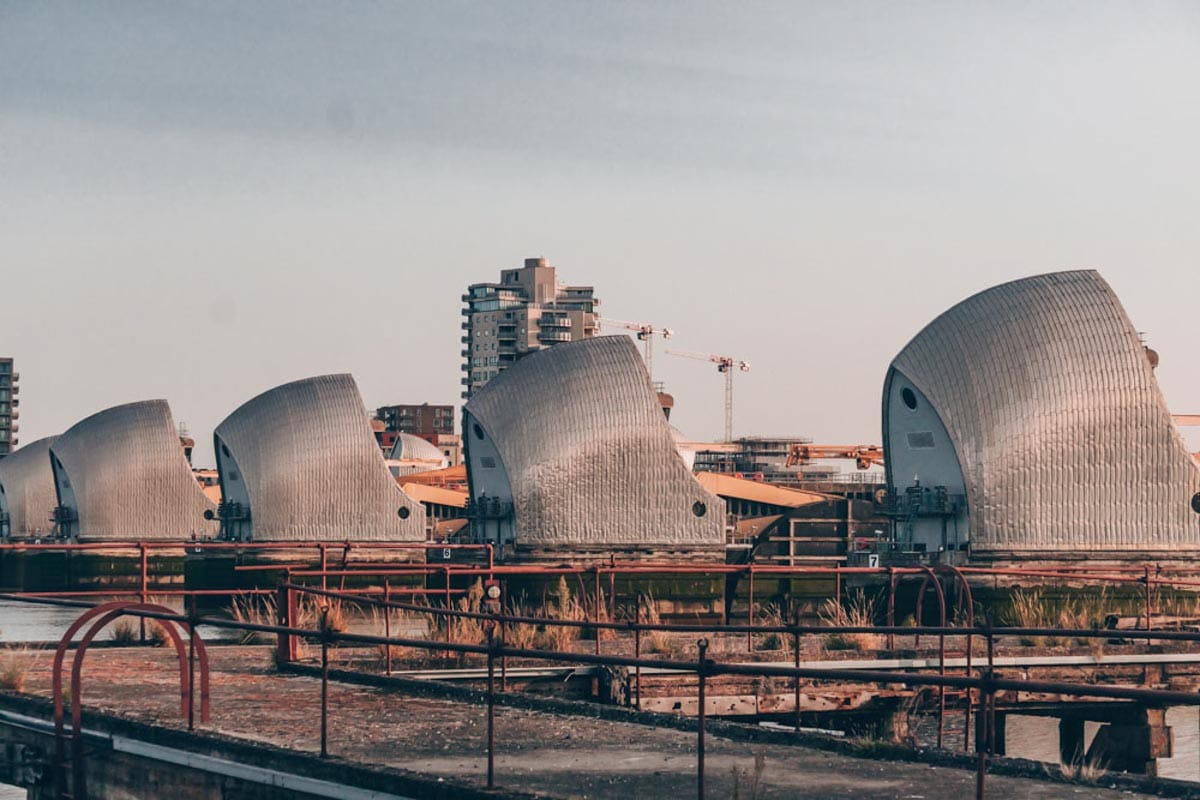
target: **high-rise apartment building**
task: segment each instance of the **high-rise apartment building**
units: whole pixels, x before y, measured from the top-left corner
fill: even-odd
[[[14,370],[14,362],[12,358],[0,358],[0,457],[5,456],[15,450],[18,443],[17,433],[19,428],[16,422],[19,416],[18,408],[19,404],[19,376]]]
[[[463,398],[468,398],[489,380],[524,355],[552,345],[595,336],[598,328],[597,300],[592,286],[564,286],[557,283],[556,269],[543,258],[527,258],[522,269],[502,270],[500,282],[472,284],[462,298],[465,305],[463,315]]]

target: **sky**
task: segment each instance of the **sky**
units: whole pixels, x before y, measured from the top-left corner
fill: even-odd
[[[1100,269],[1162,360],[1157,378],[1174,412],[1200,412],[1200,376],[1195,357],[1200,274],[1200,5],[1183,2],[812,3],[696,2],[324,3],[69,3],[0,0],[0,354],[15,356],[21,377],[20,439],[28,443],[113,404],[163,396],[198,442],[197,462],[211,463],[211,430],[245,399],[282,382],[329,372],[353,372],[369,408],[399,402],[460,403],[460,294],[533,256],[546,256],[566,283],[595,285],[603,314],[673,328],[672,348],[734,356],[753,365],[735,378],[735,433],[803,435],[825,443],[878,443],[882,383],[890,360],[921,327],[952,304],[995,283],[1059,269]],[[723,427],[723,382],[714,365],[668,356],[658,342],[654,373],[677,398],[673,420],[692,439],[719,438]]]

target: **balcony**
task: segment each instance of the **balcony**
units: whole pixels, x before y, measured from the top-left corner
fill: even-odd
[[[540,342],[553,344],[563,342],[571,342],[571,336],[570,331],[558,332],[545,331],[539,334],[538,339]]]

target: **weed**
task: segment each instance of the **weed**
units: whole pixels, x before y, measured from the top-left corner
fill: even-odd
[[[136,644],[140,639],[138,623],[131,619],[126,617],[117,620],[113,625],[110,632],[110,637],[112,642],[119,646],[130,646]]]
[[[844,605],[833,598],[827,599],[818,612],[818,616],[825,625],[832,627],[874,627],[877,602],[876,598],[868,597],[860,588],[850,592],[847,601]],[[825,636],[825,647],[830,650],[842,650],[873,651],[882,647],[884,638],[881,634],[869,633],[832,633]]]
[[[652,630],[643,632],[642,637],[642,649],[648,653],[671,653],[670,643],[665,632]],[[659,625],[663,623],[652,593],[643,596],[641,604],[645,611],[642,622],[651,625]]]
[[[553,620],[566,621],[583,621],[586,617],[583,607],[574,597],[564,576],[560,576],[547,602],[547,617]],[[561,652],[570,650],[572,645],[579,637],[581,629],[575,626],[551,625],[543,625],[540,645],[548,649]]]
[[[277,620],[277,605],[274,597],[255,597],[251,596],[242,598],[234,597],[229,611],[235,622],[262,625],[275,625]],[[239,630],[238,635],[238,641],[242,644],[265,644],[273,640],[273,635],[265,632],[248,630]]]
[[[508,646],[520,649],[531,649],[535,647],[538,631],[538,626],[531,623],[505,623],[502,628],[504,643]],[[509,605],[507,612],[510,616],[530,616],[529,611],[523,602],[513,600]]]
[[[23,692],[25,687],[27,675],[37,657],[36,652],[26,648],[4,650],[4,655],[0,659],[0,689]]]
[[[790,637],[784,634],[773,632],[759,637],[755,644],[755,649],[761,651],[777,651],[782,650],[785,657],[790,653],[791,649]],[[768,626],[785,626],[787,622],[780,607],[775,604],[767,604],[756,616],[756,623]]]
[[[1060,762],[1059,767],[1060,774],[1067,779],[1077,780],[1089,783],[1098,783],[1107,773],[1107,763],[1099,757],[1085,758],[1080,761],[1069,764]]]

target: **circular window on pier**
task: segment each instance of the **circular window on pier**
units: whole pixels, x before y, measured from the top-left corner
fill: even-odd
[[[917,406],[917,399],[915,393],[911,388],[906,387],[902,389],[901,396],[904,405],[911,410],[916,410]]]
[[[1200,513],[1200,493],[1197,493],[1192,497],[1191,502],[1191,507],[1196,513]]]
[[[398,511],[399,518],[403,519],[407,519],[410,515],[410,510],[406,507],[401,507]]]
[[[707,508],[706,504],[700,501],[696,501],[692,507],[692,511],[697,517],[701,517],[705,516],[707,512]]]

